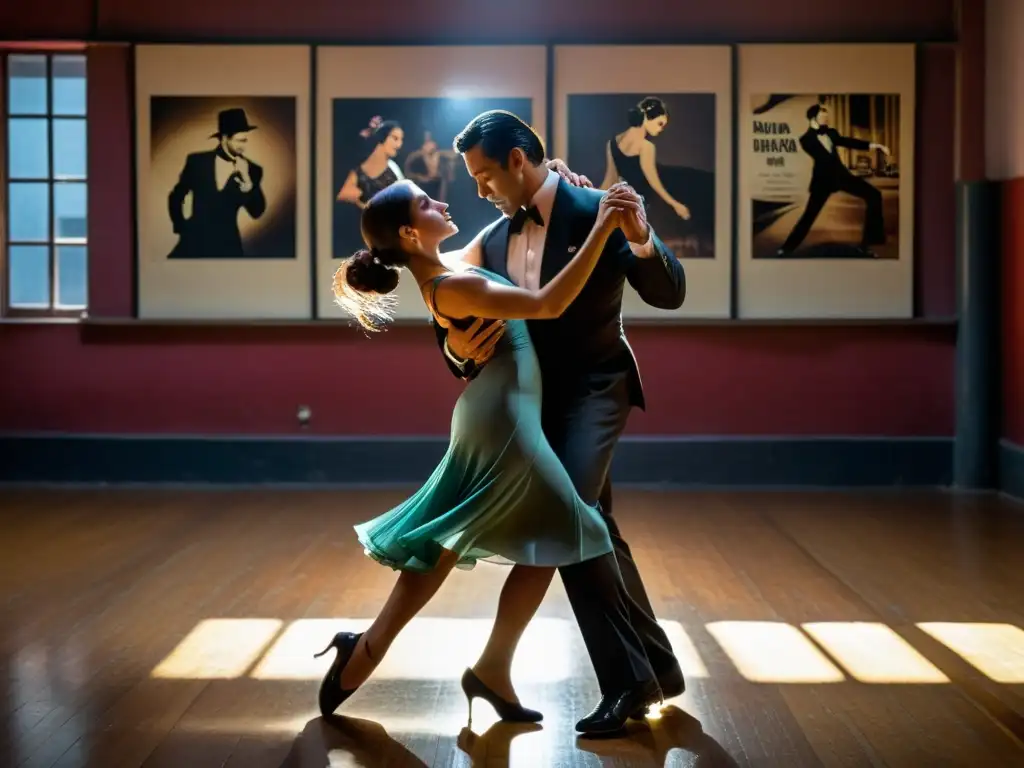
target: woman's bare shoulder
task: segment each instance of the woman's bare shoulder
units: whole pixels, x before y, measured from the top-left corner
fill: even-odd
[[[473,269],[475,265],[462,259],[462,251],[456,251],[454,252],[441,254],[440,260],[443,265],[454,273],[463,273]]]

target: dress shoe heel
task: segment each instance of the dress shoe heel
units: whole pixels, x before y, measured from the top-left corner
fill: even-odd
[[[541,721],[543,717],[541,712],[525,708],[520,704],[508,701],[498,695],[479,679],[479,677],[468,667],[462,675],[461,686],[467,699],[470,725],[472,721],[472,706],[474,698],[480,698],[486,701],[494,708],[500,719],[507,722],[532,723]]]
[[[354,652],[361,635],[347,632],[338,632],[331,640],[323,651],[314,654],[314,658],[319,658],[328,652],[331,648],[335,648],[337,652],[334,660],[323,678],[318,695],[318,705],[322,716],[326,717],[330,715],[357,690],[342,690],[340,686],[340,678],[343,671]]]

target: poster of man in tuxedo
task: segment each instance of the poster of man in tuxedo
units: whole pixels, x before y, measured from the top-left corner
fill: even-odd
[[[492,109],[509,110],[529,123],[532,118],[532,100],[528,98],[333,98],[332,258],[346,258],[363,246],[360,230],[361,211],[373,195],[400,179],[411,179],[433,198],[448,203],[461,232],[446,241],[445,249],[462,247],[483,228],[498,217],[494,206],[479,197],[476,184],[466,170],[463,160],[453,149],[454,138],[477,114]]]
[[[146,213],[157,220],[152,247],[170,259],[296,259],[296,98],[290,97],[151,96],[150,103],[150,168],[148,182],[156,193],[148,196],[152,210]]]
[[[752,225],[752,259],[899,259],[901,97],[897,94],[854,94],[755,94],[751,97],[749,118],[752,124],[749,184]]]
[[[568,163],[574,171],[585,174],[602,190],[622,180],[627,182],[643,196],[649,222],[677,258],[715,258],[716,200],[717,107],[715,93],[628,93],[624,94],[569,94],[568,99]]]

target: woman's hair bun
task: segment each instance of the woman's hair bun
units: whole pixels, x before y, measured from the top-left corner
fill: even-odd
[[[392,292],[397,288],[400,276],[399,268],[388,265],[389,259],[384,255],[365,249],[361,249],[353,255],[346,269],[346,280],[351,287],[359,292],[385,294]]]

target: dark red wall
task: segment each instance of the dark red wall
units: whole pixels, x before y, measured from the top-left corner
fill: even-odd
[[[1018,178],[1004,183],[1003,214],[1003,340],[1004,404],[1003,437],[1024,448],[1024,178]]]
[[[395,328],[373,339],[341,327],[84,328],[63,324],[7,324],[0,331],[0,431],[282,434],[298,431],[294,414],[299,403],[313,407],[312,432],[336,434],[438,434],[446,432],[458,385],[446,371],[428,328]],[[810,13],[798,2],[631,2],[627,13],[620,2],[558,3],[520,2],[518,11],[492,2],[420,4],[411,0],[371,5],[261,1],[150,3],[102,0],[93,14],[71,0],[0,4],[0,27],[9,38],[99,36],[109,39],[173,39],[254,35],[318,39],[414,39],[430,29],[432,40],[594,39],[803,40],[947,38],[953,34],[952,0],[862,0],[855,4],[818,3]],[[649,413],[632,417],[632,434],[861,435],[952,435],[954,334],[950,328],[913,326],[814,327],[689,325],[627,328],[648,389]],[[130,56],[127,47],[107,46],[90,48],[90,311],[93,316],[126,317],[131,314],[133,261]],[[953,161],[955,82],[955,51],[949,46],[925,46],[919,61],[915,295],[922,316],[951,316],[955,306]],[[502,26],[492,21],[500,6]]]
[[[356,332],[330,329],[320,334],[300,329],[185,330],[178,341],[153,341],[155,333],[143,330],[131,341],[83,343],[73,327],[38,325],[5,329],[0,356],[0,431],[37,429],[82,432],[283,433],[296,431],[295,408],[302,403],[314,408],[313,431],[336,434],[444,434],[459,389],[442,362],[430,330],[398,327],[379,338],[367,339]],[[649,414],[636,413],[629,424],[633,434],[690,434],[811,435],[815,434],[952,435],[952,333],[945,329],[885,328],[743,328],[695,328],[675,329],[641,328],[629,331],[649,395]]]
[[[121,41],[268,38],[285,38],[323,41],[331,39],[383,41],[511,41],[556,39],[560,41],[661,41],[681,37],[691,41],[749,41],[920,40],[953,39],[955,27],[955,0],[867,0],[805,3],[801,0],[715,0],[675,0],[631,0],[628,4],[618,0],[517,0],[513,3],[498,0],[394,0],[384,3],[326,0],[180,0],[173,2],[145,2],[138,0],[12,0],[0,4],[0,33],[5,39],[70,37]]]

